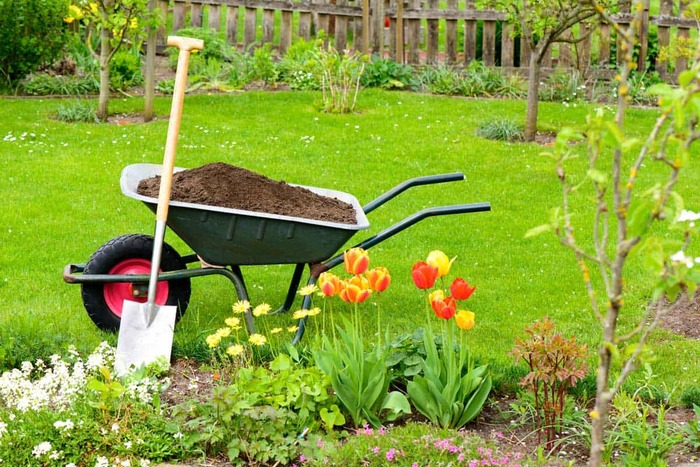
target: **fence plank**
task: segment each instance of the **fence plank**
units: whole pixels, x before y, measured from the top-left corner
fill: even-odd
[[[263,12],[263,43],[272,43],[274,36],[274,32],[275,10],[265,9]]]
[[[191,3],[191,16],[190,21],[192,27],[198,28],[202,26],[203,6],[201,3]]]
[[[638,36],[639,42],[639,49],[637,63],[637,70],[644,70],[646,62],[648,50],[649,19],[649,8],[650,4],[649,0],[643,0],[643,9],[641,23],[639,26]]]
[[[607,24],[601,24],[599,30],[599,48],[598,65],[600,66],[607,67],[610,61],[610,39],[611,41],[610,26]]]
[[[585,23],[580,24],[579,37],[584,38],[579,42],[577,43],[575,49],[574,65],[584,77],[588,76],[590,67],[592,36],[590,27]]]
[[[249,46],[256,41],[257,13],[257,8],[245,8],[244,27],[244,46],[247,51]]]
[[[476,20],[472,20],[466,19],[464,27],[464,64],[467,65],[476,59],[476,40],[477,24]],[[467,0],[466,7],[467,10],[472,10],[475,8],[475,4],[474,0]]]
[[[445,51],[447,64],[452,65],[457,64],[457,28],[458,24],[457,20],[446,20],[445,33]],[[457,0],[448,0],[447,5],[448,10],[452,11],[456,11],[458,8]]]
[[[157,50],[162,50],[166,45],[167,30],[166,25],[166,21],[163,21],[159,27],[157,31],[157,38],[156,42],[157,46]],[[157,6],[161,13],[163,19],[168,18],[169,4],[167,0],[158,0]]]
[[[380,56],[383,56],[384,48],[384,28],[385,6],[385,0],[372,0],[372,17],[371,21],[372,35],[372,51]]]
[[[528,69],[531,56],[531,49],[529,44],[527,40],[521,35],[520,46],[520,68]]]
[[[227,6],[226,11],[226,33],[227,41],[235,46],[239,45],[238,44],[238,27],[239,7],[235,6]]]
[[[678,27],[677,38],[678,43],[686,43],[690,36],[688,27]],[[686,70],[688,64],[687,59],[680,58],[676,60],[675,67],[675,72],[676,78],[679,73]],[[685,10],[689,2],[683,0],[679,0],[678,12],[678,16],[682,17]]]
[[[419,48],[420,44],[420,29],[421,23],[420,19],[408,19],[408,48],[409,46],[408,60],[409,64],[416,65],[420,64],[420,52]],[[410,0],[410,9],[420,9],[421,7],[420,0]]]
[[[209,28],[215,29],[217,31],[221,31],[220,10],[220,5],[210,4],[208,11],[208,24]]]
[[[292,41],[292,22],[293,16],[292,11],[286,10],[281,12],[280,33],[280,45],[279,49],[281,54],[285,54],[291,45]]]
[[[483,21],[483,50],[482,58],[484,65],[491,66],[495,66],[496,28],[496,21]]]
[[[502,25],[501,48],[501,67],[514,67],[514,41],[512,37],[513,27],[509,24],[507,22],[503,22]]]
[[[184,3],[175,2],[173,10],[173,24],[172,28],[174,33],[181,29],[185,28],[185,20],[187,12],[188,5]]]
[[[310,40],[311,34],[311,14],[307,12],[302,12],[299,16],[299,28],[298,35],[306,41]]]
[[[337,50],[342,51],[347,49],[347,42],[348,20],[347,16],[336,16],[335,23],[335,44]],[[347,4],[347,0],[337,0],[337,4],[341,6],[345,6]]]
[[[427,41],[426,62],[432,65],[437,64],[438,58],[439,23],[439,20],[435,19],[427,20]],[[446,26],[446,50],[449,51],[450,31],[450,26],[449,22]],[[439,8],[439,0],[429,0],[429,8]],[[456,34],[456,31],[452,31],[452,35]],[[452,40],[456,42],[456,36]]]
[[[657,33],[659,48],[667,47],[670,43],[670,27],[665,25],[659,25],[657,29]],[[669,16],[672,14],[673,6],[673,0],[661,0],[660,7],[660,16]],[[661,78],[667,79],[668,75],[668,62],[661,62],[657,56],[655,67],[659,73]]]

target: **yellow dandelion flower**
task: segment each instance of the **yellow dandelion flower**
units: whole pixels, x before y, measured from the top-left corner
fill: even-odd
[[[233,306],[233,312],[237,314],[242,314],[247,312],[247,311],[250,307],[250,303],[246,300],[242,301],[237,301]]]
[[[216,334],[214,334],[207,336],[206,341],[206,342],[210,349],[218,346],[221,340],[221,337]]]
[[[136,29],[138,26],[138,18],[132,18],[130,22],[129,27],[131,29]]]
[[[312,285],[307,285],[301,288],[298,292],[299,295],[304,296],[310,295],[319,290],[317,286],[314,284],[310,284]]]
[[[270,334],[275,334],[281,332],[283,329],[281,327],[277,327],[270,330]]]
[[[291,333],[294,333],[299,329],[298,326],[294,325],[295,326],[291,326],[287,327],[287,331]]]
[[[220,337],[221,338],[227,337],[230,335],[231,331],[231,329],[227,327],[223,327],[225,328],[221,328],[216,331],[216,335]]]
[[[270,305],[265,303],[261,303],[253,309],[253,315],[256,317],[266,315],[271,311],[271,307]]]
[[[240,355],[243,354],[243,353],[245,349],[243,345],[239,344],[235,344],[230,346],[225,350],[227,354],[235,357]]]
[[[98,4],[95,2],[93,2],[89,5],[92,12],[93,13],[98,13]]]
[[[308,316],[313,316],[318,315],[321,311],[321,309],[317,307],[315,307],[310,310],[308,310],[307,315]]]
[[[303,309],[302,309],[295,311],[292,317],[292,318],[296,320],[301,319],[307,318],[309,310]]]
[[[240,319],[236,317],[230,317],[225,320],[225,324],[231,328],[236,329],[240,328]]]
[[[259,346],[266,344],[267,340],[265,336],[257,333],[255,333],[250,335],[248,341],[252,344]]]

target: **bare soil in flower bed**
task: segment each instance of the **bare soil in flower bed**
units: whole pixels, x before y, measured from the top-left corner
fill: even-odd
[[[353,206],[341,200],[317,194],[305,188],[290,185],[284,181],[276,181],[246,169],[224,163],[218,162],[207,164],[198,168],[185,170],[174,174],[171,200],[176,201],[250,211],[345,224],[356,224],[356,214]],[[137,192],[142,195],[157,198],[160,185],[160,176],[140,181]]]

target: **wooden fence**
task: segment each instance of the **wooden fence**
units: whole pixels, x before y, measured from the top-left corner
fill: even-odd
[[[290,46],[294,37],[313,39],[320,30],[325,30],[337,50],[353,49],[367,51],[413,65],[429,64],[466,65],[475,60],[480,60],[486,65],[526,71],[529,54],[527,44],[512,35],[512,27],[505,22],[505,15],[499,12],[477,10],[473,1],[445,0],[446,7],[441,8],[439,0],[283,0],[159,0],[159,6],[165,14],[172,14],[172,27],[170,31],[161,30],[160,39],[185,27],[208,27],[224,33],[230,43],[246,49],[269,42],[283,54]],[[648,59],[664,78],[673,79],[688,63],[680,59],[673,63],[659,62],[656,53],[662,47],[689,38],[698,27],[696,22],[682,16],[686,0],[660,0],[660,15],[649,15],[649,0],[645,0],[647,6],[642,24],[637,68],[644,70]],[[544,67],[574,67],[585,73],[591,70],[610,68],[615,62],[615,38],[609,25],[600,24],[592,32],[581,26],[576,33],[586,39],[574,44],[555,44],[544,58]],[[628,24],[632,16],[623,12],[615,18],[619,23]]]

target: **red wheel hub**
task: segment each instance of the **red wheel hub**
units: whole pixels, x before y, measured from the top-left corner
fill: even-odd
[[[147,302],[147,284],[143,287],[139,284],[121,282],[119,283],[108,283],[104,284],[103,290],[105,302],[114,314],[121,317],[123,304],[124,300],[128,300],[143,303]],[[151,264],[150,260],[136,258],[122,261],[115,265],[109,272],[110,275],[137,274],[150,274]],[[169,293],[168,281],[159,281],[154,302],[158,305],[163,305],[166,303]]]

